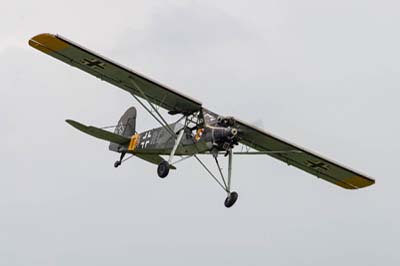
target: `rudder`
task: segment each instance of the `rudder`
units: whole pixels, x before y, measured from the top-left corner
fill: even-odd
[[[129,138],[136,133],[136,118],[137,112],[135,107],[129,107],[131,108],[127,109],[118,122],[117,126],[115,128],[114,133],[125,137]],[[120,145],[115,143],[110,143],[109,148],[110,150],[114,151],[118,151],[118,149]]]

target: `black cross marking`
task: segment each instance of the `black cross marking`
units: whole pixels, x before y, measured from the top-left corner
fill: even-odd
[[[123,135],[124,131],[125,128],[123,122],[122,124],[122,120],[117,126],[115,132],[116,133],[120,135]]]
[[[86,59],[86,58],[82,60],[82,63],[89,67],[93,68],[97,67],[101,69],[104,69],[105,65],[104,63],[97,59]]]
[[[313,161],[308,160],[307,162],[306,160],[306,165],[311,168],[317,170],[323,170],[327,171],[329,169],[329,165],[326,164],[322,162],[318,161],[313,162]]]

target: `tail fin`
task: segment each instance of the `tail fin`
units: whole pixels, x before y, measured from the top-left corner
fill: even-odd
[[[118,122],[114,132],[116,134],[129,138],[136,133],[136,118],[137,112],[135,107],[129,107],[131,108],[127,109]],[[120,145],[116,143],[111,142],[109,146],[109,150],[116,151],[120,150],[118,149]]]

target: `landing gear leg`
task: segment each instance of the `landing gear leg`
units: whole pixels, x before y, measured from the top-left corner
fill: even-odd
[[[225,207],[229,208],[233,206],[237,200],[238,198],[238,193],[233,191],[232,193],[231,190],[231,184],[232,166],[232,157],[233,153],[231,148],[228,153],[228,174],[227,187],[227,191],[228,195],[224,203]]]
[[[159,164],[157,170],[158,175],[160,178],[164,178],[168,175],[170,167],[170,165],[172,162],[173,158],[180,143],[182,139],[184,132],[183,128],[179,133],[177,138],[176,138],[174,146],[170,154],[168,161],[164,161]]]
[[[120,156],[120,159],[118,160],[114,163],[114,167],[116,168],[120,166],[124,157],[126,153],[124,152],[122,152]]]
[[[227,155],[229,155],[228,159],[228,176],[227,180],[225,180],[223,172],[218,160],[218,152],[211,150],[211,154],[213,155],[223,182],[222,184],[218,179],[207,167],[196,155],[195,157],[205,169],[227,194],[227,196],[224,203],[225,207],[229,208],[233,206],[237,200],[238,198],[238,193],[233,191],[231,191],[231,186],[232,164],[232,160],[233,154],[232,149],[227,150]]]

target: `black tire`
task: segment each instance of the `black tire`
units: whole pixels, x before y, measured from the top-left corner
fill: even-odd
[[[158,166],[157,171],[158,175],[160,178],[164,178],[168,175],[170,168],[169,163],[166,161],[161,162]]]
[[[236,192],[231,192],[225,200],[224,204],[226,208],[229,208],[233,206],[237,200],[238,198],[238,193]]]

